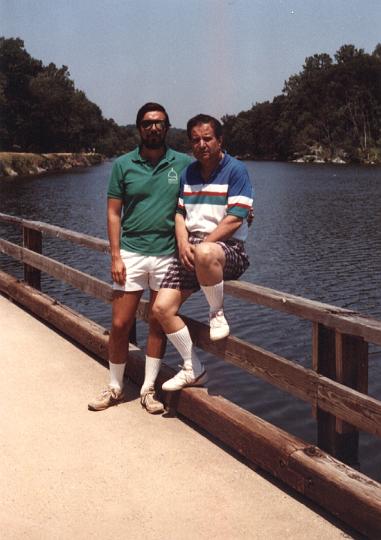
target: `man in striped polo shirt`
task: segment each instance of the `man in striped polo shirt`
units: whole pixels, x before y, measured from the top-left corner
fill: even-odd
[[[188,121],[187,132],[196,161],[188,166],[181,175],[179,200],[176,212],[175,225],[178,254],[171,263],[162,284],[153,308],[153,313],[162,326],[167,336],[183,358],[184,363],[181,371],[163,385],[165,391],[175,391],[187,386],[203,385],[207,380],[207,374],[196,353],[187,327],[177,313],[181,305],[190,295],[201,287],[210,306],[210,340],[218,340],[227,337],[229,333],[229,326],[224,316],[223,307],[223,280],[238,279],[249,266],[249,262],[244,246],[248,230],[247,218],[252,207],[252,187],[246,167],[222,150],[222,126],[218,120],[208,115],[200,114]]]

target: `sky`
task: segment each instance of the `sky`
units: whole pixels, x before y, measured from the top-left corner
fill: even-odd
[[[113,118],[119,125],[134,124],[138,108],[147,101],[160,102],[167,109],[173,127],[184,128],[188,119],[201,112],[220,118],[226,114],[236,114],[282,93],[284,82],[292,75],[301,71],[306,57],[323,52],[333,55],[342,45],[350,43],[371,53],[381,40],[381,0],[0,0],[0,36],[22,38],[27,51],[45,64],[52,62],[58,66],[67,65],[76,88],[84,91],[89,99],[98,105],[106,118]]]

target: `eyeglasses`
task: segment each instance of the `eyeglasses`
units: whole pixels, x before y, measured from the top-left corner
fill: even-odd
[[[166,126],[166,121],[162,120],[142,120],[140,124],[143,129],[151,129],[153,126],[154,125],[159,128],[163,130]]]

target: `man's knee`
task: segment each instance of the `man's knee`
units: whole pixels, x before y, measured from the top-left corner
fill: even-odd
[[[195,262],[196,266],[209,267],[216,264],[223,264],[224,255],[221,246],[213,242],[202,242],[195,247]]]
[[[166,303],[164,302],[159,298],[157,299],[156,299],[151,309],[150,313],[150,317],[152,321],[160,321],[167,311],[166,307]]]
[[[112,328],[114,332],[123,333],[125,332],[128,333],[133,323],[133,320],[127,319],[123,317],[118,316],[114,316],[112,320]]]
[[[157,305],[153,304],[150,309],[148,317],[148,321],[149,325],[155,327],[160,326],[160,317],[161,311],[160,306],[155,306]]]
[[[173,317],[177,313],[179,305],[176,297],[175,299],[172,294],[165,294],[165,291],[173,291],[170,289],[162,289],[162,291],[156,299],[152,307],[151,311],[151,315],[153,319],[159,322],[159,324],[171,317]]]

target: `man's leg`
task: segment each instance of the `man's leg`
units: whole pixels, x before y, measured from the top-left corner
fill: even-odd
[[[211,242],[202,242],[195,247],[195,267],[198,280],[208,302],[210,309],[209,317],[210,319],[210,340],[218,340],[229,336],[229,327],[223,312],[223,273],[226,260],[224,251],[219,244]]]
[[[160,324],[152,315],[152,307],[156,299],[158,292],[151,290],[149,313],[149,332],[147,341],[145,363],[145,378],[140,392],[142,405],[148,412],[153,414],[164,412],[164,406],[157,398],[155,390],[155,382],[160,369],[166,346],[166,336]]]
[[[178,390],[186,386],[195,386],[204,384],[207,380],[206,372],[197,355],[194,347],[187,327],[177,313],[183,302],[191,295],[193,291],[189,290],[166,289],[161,289],[153,306],[153,315],[159,321],[165,332],[168,338],[180,354],[184,362],[182,370],[174,377],[163,384],[163,390],[170,391]]]
[[[125,368],[128,356],[129,335],[140,299],[142,295],[143,290],[130,292],[114,291],[113,295],[112,310],[112,324],[109,341],[109,358],[110,382],[107,388],[93,401],[87,406],[91,410],[103,410],[123,400],[123,380]]]

